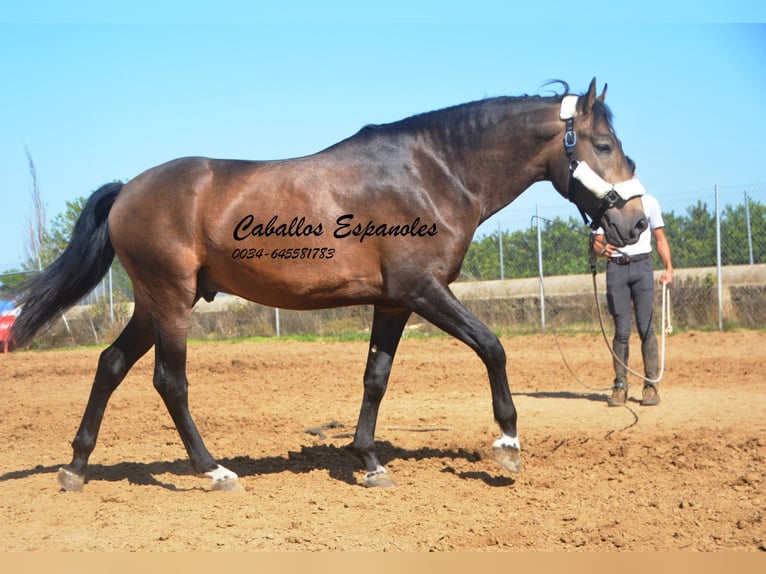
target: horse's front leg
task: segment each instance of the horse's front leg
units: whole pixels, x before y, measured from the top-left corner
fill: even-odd
[[[506,356],[503,346],[495,335],[467,309],[460,303],[446,286],[434,283],[415,301],[414,311],[446,332],[462,341],[474,350],[486,366],[490,383],[494,418],[500,427],[501,435],[493,444],[493,453],[497,462],[506,469],[512,472],[518,472],[521,466],[520,447],[517,431],[517,413],[510,391],[506,371]]]
[[[393,360],[405,325],[410,315],[410,311],[393,311],[375,307],[370,344],[364,377],[364,391],[361,409],[353,441],[350,447],[361,459],[366,469],[363,485],[371,487],[386,487],[393,486],[394,482],[380,462],[376,453],[374,439],[379,407],[386,390]]]

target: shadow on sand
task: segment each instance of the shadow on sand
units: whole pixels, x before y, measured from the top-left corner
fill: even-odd
[[[327,471],[332,478],[350,485],[358,484],[357,476],[362,472],[359,461],[346,446],[326,445],[303,446],[299,452],[289,452],[284,456],[277,456],[258,458],[243,456],[221,459],[217,462],[243,477],[291,472],[296,474],[307,473],[318,469]],[[172,491],[193,490],[209,490],[207,482],[204,486],[189,488],[180,488],[172,484],[158,480],[156,476],[170,474],[179,476],[193,474],[190,464],[186,458],[172,461],[138,462],[124,462],[112,465],[91,464],[88,468],[86,481],[117,481],[128,480],[131,484],[158,486]],[[385,465],[396,460],[414,460],[435,459],[444,461],[459,460],[478,462],[481,458],[480,453],[457,449],[445,449],[425,447],[413,450],[396,447],[387,441],[376,442],[377,452],[381,463]],[[506,476],[493,476],[486,472],[458,472],[446,463],[441,472],[452,473],[464,480],[480,480],[491,486],[506,486],[514,484],[515,480]],[[33,468],[8,472],[0,476],[0,482],[47,474],[56,475],[61,465],[45,466],[39,465]]]

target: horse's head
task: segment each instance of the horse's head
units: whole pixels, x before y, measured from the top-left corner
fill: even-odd
[[[594,229],[602,226],[608,242],[619,247],[635,243],[648,224],[640,197],[644,193],[644,189],[634,175],[634,166],[623,153],[621,142],[617,137],[611,124],[611,113],[605,103],[606,85],[600,96],[596,97],[596,81],[594,77],[587,93],[581,96],[565,95],[561,101],[560,116],[564,129],[564,140],[556,161],[558,177],[554,178],[554,186],[577,205],[587,224],[586,213],[592,221],[589,225]]]

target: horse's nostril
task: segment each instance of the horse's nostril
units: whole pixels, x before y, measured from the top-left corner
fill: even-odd
[[[645,217],[640,217],[636,222],[635,227],[636,235],[639,235],[648,228],[648,219]]]

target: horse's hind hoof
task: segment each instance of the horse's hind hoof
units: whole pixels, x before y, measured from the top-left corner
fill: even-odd
[[[239,482],[238,478],[225,478],[223,479],[214,481],[212,485],[212,490],[216,491],[235,492],[239,492],[243,491],[243,489]]]
[[[493,448],[493,454],[495,459],[502,467],[511,472],[518,473],[521,469],[521,464],[520,449],[506,445],[495,445]]]
[[[217,491],[238,492],[243,490],[239,483],[238,475],[230,470],[218,464],[217,467],[204,473],[204,474],[212,479],[212,490]]]
[[[366,473],[362,481],[362,485],[369,488],[388,488],[393,487],[397,484],[383,468],[382,470],[375,471]]]
[[[57,477],[57,481],[63,491],[68,492],[79,492],[83,490],[84,482],[84,476],[79,475],[64,467],[61,467],[58,472]]]

